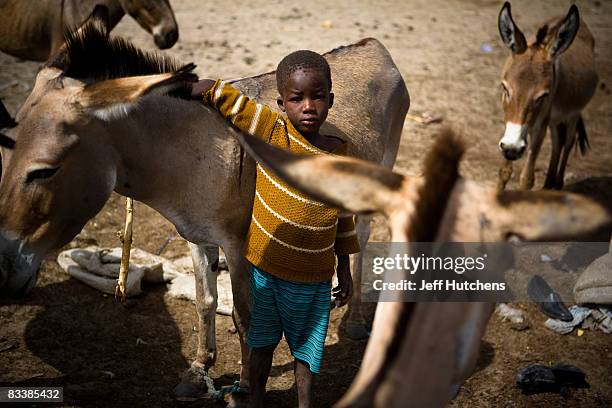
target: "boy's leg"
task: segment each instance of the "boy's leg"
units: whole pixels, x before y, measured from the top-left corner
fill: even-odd
[[[249,407],[259,408],[263,406],[267,379],[272,365],[273,352],[282,337],[282,328],[276,300],[277,283],[274,277],[258,269],[253,266],[250,280],[251,290],[251,300],[252,304],[250,324],[247,341],[250,351],[249,363],[250,395]]]
[[[273,353],[276,346],[267,346],[269,347],[252,348],[250,354],[250,398],[249,407],[254,408],[262,408],[264,405],[264,400],[267,380],[270,372],[273,357]]]
[[[294,362],[294,372],[298,395],[299,408],[310,408],[312,405],[312,387],[313,375],[309,368],[308,364],[296,358]]]
[[[300,407],[308,407],[312,406],[313,395],[312,390],[313,374],[319,374],[324,352],[325,340],[328,327],[330,308],[331,282],[310,283],[284,282],[279,285],[279,295],[277,299],[284,334],[295,360],[294,371]]]

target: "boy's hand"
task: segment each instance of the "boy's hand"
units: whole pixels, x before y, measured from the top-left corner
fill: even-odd
[[[338,255],[338,262],[337,272],[338,282],[338,286],[332,290],[332,295],[334,298],[336,307],[344,306],[350,299],[353,293],[353,283],[350,268],[349,255]]]
[[[213,87],[216,81],[211,79],[202,79],[192,85],[192,90],[191,95],[192,99],[203,100],[203,96],[207,91]]]

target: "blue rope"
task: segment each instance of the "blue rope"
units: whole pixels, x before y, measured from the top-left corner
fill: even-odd
[[[246,387],[240,387],[240,381],[236,380],[231,386],[226,386],[222,387],[217,391],[211,394],[212,397],[217,400],[223,400],[226,394],[248,394],[250,390]]]

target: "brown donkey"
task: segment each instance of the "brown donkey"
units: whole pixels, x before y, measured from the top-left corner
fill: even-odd
[[[182,67],[171,59],[142,52],[124,40],[108,38],[107,24],[95,14],[87,24],[68,37],[67,47],[39,72],[34,88],[12,122],[9,117],[0,143],[2,155],[2,177],[0,181],[0,296],[21,296],[35,285],[39,265],[45,254],[69,242],[104,205],[113,190],[142,202],[155,209],[173,223],[180,234],[191,243],[196,283],[196,305],[199,321],[197,356],[176,394],[182,399],[196,398],[205,392],[205,371],[215,363],[217,352],[215,334],[216,284],[219,247],[223,247],[227,256],[235,302],[233,315],[242,340],[248,326],[249,315],[248,268],[242,252],[250,218],[255,186],[255,163],[240,147],[220,115],[197,101],[187,100],[190,94],[191,66]],[[334,73],[334,91],[338,104],[331,110],[323,132],[350,140],[349,154],[390,167],[395,161],[409,98],[403,79],[385,47],[374,39],[367,39],[353,45],[339,48],[324,55]],[[234,85],[259,102],[274,107],[277,95],[274,72],[236,81]],[[248,385],[248,350],[242,342],[242,386]],[[357,232],[364,246],[368,237]]]
[[[439,135],[426,160],[423,177],[403,176],[375,165],[350,158],[296,156],[248,136],[237,135],[244,147],[260,162],[292,185],[315,199],[354,213],[382,212],[388,219],[393,242],[490,242],[503,241],[511,237],[534,241],[573,239],[609,224],[610,218],[605,209],[588,199],[575,194],[549,191],[528,192],[512,191],[497,194],[495,190],[461,178],[457,171],[464,147],[460,140],[450,131]],[[380,302],[377,308],[371,337],[368,343],[360,370],[346,395],[338,402],[337,407],[404,407],[408,403],[414,406],[439,407],[446,405],[475,367],[481,340],[493,307],[492,303],[456,302],[405,303],[397,302]]]
[[[552,19],[541,26],[536,35],[529,43],[512,18],[510,4],[506,2],[499,13],[498,24],[502,40],[512,53],[507,59],[502,72],[502,101],[505,114],[505,133],[499,143],[499,149],[507,160],[518,160],[527,149],[527,158],[520,176],[520,188],[531,189],[534,183],[534,166],[548,126],[551,132],[552,150],[544,188],[562,188],[568,157],[577,140],[583,154],[588,146],[587,136],[581,113],[594,94],[598,80],[594,59],[594,39],[585,22],[581,20],[576,6],[572,5],[566,16]],[[511,175],[507,174],[504,184]]]
[[[97,5],[106,6],[109,14],[109,30],[115,27],[126,13],[134,18],[142,28],[153,35],[155,43],[159,49],[171,48],[179,37],[178,27],[173,11],[168,0],[2,0],[0,4],[0,50],[8,54],[28,60],[45,61],[56,52],[63,43],[66,30],[78,27],[91,15]]]

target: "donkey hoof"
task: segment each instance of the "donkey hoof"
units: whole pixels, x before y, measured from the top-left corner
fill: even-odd
[[[248,399],[248,394],[240,393],[231,393],[230,396],[229,401],[227,405],[227,408],[244,408],[248,407],[249,397]]]
[[[207,372],[204,368],[200,368],[190,367],[183,375],[180,383],[174,388],[175,399],[179,401],[194,401],[206,397],[208,393],[207,379],[209,379]]]
[[[345,331],[348,337],[353,340],[360,340],[368,338],[370,336],[370,332],[363,323],[353,322],[347,322]]]
[[[530,179],[524,180],[526,179],[521,179],[519,183],[519,186],[520,190],[531,190],[535,184],[534,179]]]

